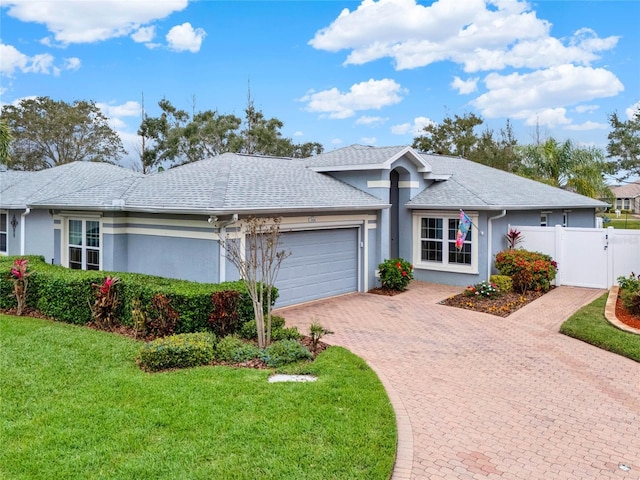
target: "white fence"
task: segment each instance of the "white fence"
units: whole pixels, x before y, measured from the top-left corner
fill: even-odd
[[[523,241],[519,246],[531,251],[537,251],[548,254],[558,263],[558,273],[555,285],[566,285],[596,288],[609,288],[616,283],[616,279],[621,276],[628,276],[632,272],[640,274],[640,230],[622,230],[609,227],[605,229],[593,228],[567,228],[559,226],[553,227],[509,226],[522,232]]]

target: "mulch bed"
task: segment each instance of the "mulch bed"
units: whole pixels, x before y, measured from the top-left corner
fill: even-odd
[[[640,317],[629,312],[624,305],[620,297],[618,296],[615,313],[618,320],[627,325],[636,329],[640,329]]]
[[[390,289],[381,287],[375,287],[377,288],[369,289],[368,293],[386,296],[394,296],[403,293],[403,291],[395,290]]]
[[[483,297],[469,296],[463,293],[450,297],[438,303],[445,305],[474,311],[487,313],[502,317],[506,317],[519,309],[544,295],[544,292],[529,291],[523,294],[513,292],[504,294],[496,298],[492,299]]]

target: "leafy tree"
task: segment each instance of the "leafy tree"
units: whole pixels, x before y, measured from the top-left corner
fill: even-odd
[[[608,117],[613,130],[609,133],[607,151],[609,157],[618,158],[616,166],[619,170],[623,170],[627,172],[626,177],[633,175],[640,175],[640,108],[638,108],[630,119],[624,122],[619,120],[618,116],[615,112]]]
[[[611,193],[604,179],[604,174],[613,172],[613,164],[606,161],[603,152],[599,149],[592,147],[576,147],[569,139],[560,144],[555,138],[549,138],[543,143],[527,145],[519,148],[522,164],[519,173],[524,176],[558,187],[568,189],[593,198],[609,198]]]
[[[126,153],[119,137],[109,126],[106,117],[93,101],[77,100],[70,104],[63,101],[55,101],[48,97],[38,97],[34,99],[24,99],[17,105],[6,105],[2,107],[1,117],[8,125],[13,139],[10,150],[10,157],[6,164],[9,168],[21,170],[39,170],[76,161],[95,161],[116,163],[121,156]]]
[[[12,139],[12,136],[8,125],[3,121],[5,120],[0,119],[0,164],[4,164],[6,165],[10,158],[9,152]]]
[[[453,119],[446,116],[441,124],[430,124],[424,127],[425,134],[414,139],[412,146],[424,152],[444,155],[457,156],[468,158],[470,154],[477,146],[479,138],[474,131],[475,127],[482,125],[483,119],[472,113],[466,114],[462,117],[455,115]]]
[[[267,119],[261,111],[257,110],[249,96],[244,120],[232,114],[223,115],[211,110],[190,113],[177,109],[166,98],[158,103],[162,112],[159,117],[145,116],[138,131],[143,140],[144,147],[141,157],[144,171],[149,171],[166,161],[176,164],[187,163],[229,152],[302,158],[323,152],[322,144],[314,142],[296,144],[290,139],[282,136],[283,122],[276,118]]]
[[[520,158],[518,154],[518,143],[513,133],[511,122],[507,120],[505,128],[500,130],[497,139],[493,130],[487,128],[482,133],[477,144],[475,150],[471,152],[469,159],[488,166],[510,172],[516,172],[520,165]]]
[[[510,121],[506,122],[505,128],[500,130],[497,135],[492,129],[486,128],[479,136],[475,130],[483,124],[483,119],[472,113],[462,116],[446,117],[441,124],[431,124],[424,127],[425,134],[414,138],[413,147],[428,153],[463,157],[472,161],[511,172],[517,170],[519,163],[519,158],[516,150],[517,144]]]

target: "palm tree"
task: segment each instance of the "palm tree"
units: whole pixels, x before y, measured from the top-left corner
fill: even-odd
[[[4,121],[5,120],[0,119],[0,164],[6,165],[10,157],[9,153],[9,149],[12,137],[9,127]]]
[[[523,176],[555,186],[573,191],[580,194],[594,198],[608,198],[611,194],[604,178],[604,174],[613,172],[613,164],[605,160],[604,154],[600,149],[593,147],[576,147],[569,139],[560,144],[555,138],[549,138],[543,143],[522,146],[519,150],[522,161],[522,166],[519,173]]]

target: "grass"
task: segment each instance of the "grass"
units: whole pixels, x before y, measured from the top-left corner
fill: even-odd
[[[0,478],[15,479],[63,478],[68,479],[209,479],[214,478],[237,479],[389,479],[395,458],[396,430],[394,413],[384,390],[373,371],[362,360],[342,348],[331,347],[304,369],[320,376],[316,383],[267,383],[268,371],[214,367],[204,367],[153,374],[141,372],[134,362],[140,344],[131,339],[71,325],[30,318],[0,315]]]
[[[578,339],[603,349],[627,357],[640,363],[640,336],[617,329],[607,321],[604,315],[604,310],[608,294],[604,295],[588,305],[582,308],[561,325],[560,332],[564,334]]]
[[[610,226],[619,229],[640,229],[640,219],[631,215],[623,214],[617,219],[615,214],[608,214],[610,213],[604,215],[611,220],[603,225],[606,227]]]

